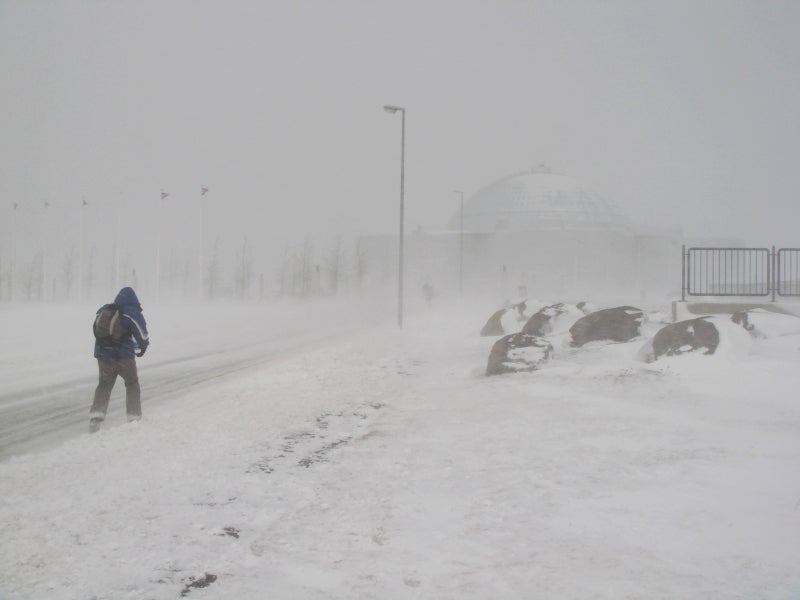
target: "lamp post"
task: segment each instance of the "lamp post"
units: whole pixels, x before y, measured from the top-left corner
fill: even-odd
[[[126,278],[122,276],[121,269],[122,237],[121,231],[122,229],[122,205],[123,197],[121,193],[117,196],[116,211],[116,229],[115,233],[116,239],[115,263],[114,268],[115,278],[114,287],[119,289]]]
[[[391,105],[384,105],[384,111],[391,114],[401,112],[401,167],[400,190],[400,208],[399,231],[399,262],[398,285],[398,325],[401,329],[403,325],[403,287],[404,265],[404,162],[405,140],[405,108]]]
[[[198,291],[199,295],[198,299],[202,301],[205,295],[204,276],[204,206],[205,208],[204,196],[208,193],[209,188],[205,186],[201,186],[200,193],[199,220],[198,260]]]
[[[84,255],[85,223],[85,210],[88,204],[84,196],[81,201],[79,233],[79,248],[78,277],[77,294],[79,302],[83,300],[83,287],[84,271]]]
[[[43,204],[44,208],[44,215],[43,219],[44,223],[43,232],[43,243],[42,266],[40,296],[39,300],[43,300],[47,298],[48,277],[49,275],[48,270],[49,266],[48,259],[48,237],[50,233],[48,230],[49,221],[48,216],[48,209],[50,205],[49,201],[45,200]]]
[[[13,301],[14,297],[14,290],[15,282],[14,278],[16,261],[16,238],[15,234],[16,230],[16,226],[15,222],[16,218],[16,212],[18,208],[18,202],[14,201],[12,206],[11,225],[11,262],[9,274],[9,300]]]
[[[454,190],[454,193],[460,194],[460,218],[459,241],[459,295],[463,297],[463,257],[464,247],[463,243],[464,225],[464,207],[463,203],[464,199],[464,192],[460,190]]]
[[[162,189],[160,193],[160,197],[161,201],[159,207],[160,211],[159,218],[159,224],[157,244],[156,255],[156,300],[160,301],[161,268],[161,250],[164,224],[164,201],[170,194]]]

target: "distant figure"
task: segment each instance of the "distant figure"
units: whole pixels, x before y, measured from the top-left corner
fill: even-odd
[[[432,285],[427,281],[423,286],[422,291],[427,304],[431,305],[434,295],[434,289]]]
[[[102,306],[97,312],[93,328],[96,340],[94,354],[98,361],[99,381],[90,411],[90,433],[97,432],[106,416],[111,392],[118,375],[122,377],[126,387],[126,408],[128,421],[138,421],[141,417],[141,395],[135,358],[143,356],[149,345],[149,337],[146,324],[138,298],[132,287],[125,287],[120,290],[113,303]]]

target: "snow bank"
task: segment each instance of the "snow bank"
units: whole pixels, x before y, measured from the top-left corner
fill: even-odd
[[[753,326],[752,333],[757,336],[770,338],[775,337],[800,334],[800,320],[797,316],[778,313],[773,312],[762,309],[752,309],[747,312],[749,324]]]

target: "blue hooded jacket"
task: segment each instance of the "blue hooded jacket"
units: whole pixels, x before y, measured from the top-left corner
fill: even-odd
[[[113,303],[121,307],[122,323],[126,335],[121,343],[113,346],[102,346],[95,341],[94,358],[131,359],[135,357],[135,343],[143,352],[149,344],[149,337],[145,319],[142,313],[142,309],[137,296],[133,289],[128,286],[120,290]],[[103,307],[97,310],[98,315]]]

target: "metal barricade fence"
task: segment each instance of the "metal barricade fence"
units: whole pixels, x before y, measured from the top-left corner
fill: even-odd
[[[682,256],[682,299],[688,296],[723,296],[758,297],[771,296],[774,302],[776,296],[800,296],[800,249],[792,248],[782,248],[776,252],[774,248],[688,248],[684,246]]]
[[[776,272],[777,294],[786,297],[796,297],[800,296],[800,248],[783,248],[777,251],[775,270]]]

